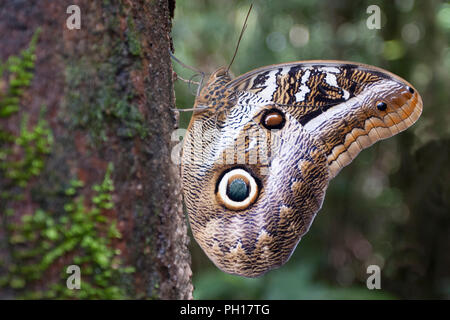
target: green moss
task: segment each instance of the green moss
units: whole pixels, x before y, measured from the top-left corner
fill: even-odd
[[[130,16],[127,19],[127,24],[128,26],[126,36],[127,34],[127,37],[130,53],[136,56],[140,56],[142,52],[141,51],[141,46],[140,42],[139,35],[136,31],[136,28],[133,20]]]
[[[109,36],[108,32],[105,32],[97,48],[88,54],[83,55],[77,60],[68,61],[65,73],[66,84],[69,92],[66,97],[67,106],[72,117],[68,119],[73,127],[79,127],[89,132],[94,143],[101,141],[107,141],[107,137],[114,134],[120,137],[131,138],[138,136],[145,139],[148,131],[144,118],[135,103],[135,91],[130,74],[130,69],[141,69],[141,60],[135,57],[141,56],[141,47],[138,33],[132,18],[127,18],[126,41],[116,39]],[[124,13],[105,11],[105,26],[109,29],[115,30],[118,23],[117,16]]]
[[[127,137],[131,138],[137,135],[144,139],[147,133],[144,118],[138,109],[132,102],[134,96],[131,92],[123,94],[116,80],[116,68],[113,64],[108,62],[97,64],[93,64],[87,59],[81,58],[80,60],[66,68],[66,79],[68,88],[67,101],[67,106],[72,116],[70,120],[73,127],[78,127],[88,131],[94,142],[101,141],[107,141],[108,129],[114,130],[116,135],[120,137]],[[84,94],[79,94],[81,90]],[[83,87],[82,91],[79,87]]]

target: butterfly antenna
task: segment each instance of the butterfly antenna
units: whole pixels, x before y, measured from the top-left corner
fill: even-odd
[[[200,75],[201,77],[197,91],[197,96],[198,96],[203,85],[205,74],[204,72],[197,69],[193,67],[187,65],[174,56],[170,49],[169,48],[169,53],[172,59],[182,66],[183,67],[193,71]],[[192,81],[192,79],[195,75],[191,77],[192,78],[188,81]]]
[[[177,58],[176,58],[170,50],[169,48],[169,53],[172,59],[174,60],[178,63],[185,68],[189,69],[197,73],[202,74],[203,74],[203,72],[193,67],[187,65],[182,62]]]
[[[251,4],[244,22],[244,24],[241,31],[237,44],[233,57],[227,69],[227,74],[229,70],[234,61],[235,57],[236,57],[240,42],[242,38],[244,32],[247,26],[247,22],[248,18],[253,6],[253,4]]]
[[[215,107],[203,106],[199,106],[195,108],[186,108],[182,109],[174,108],[170,109],[173,111],[180,112],[201,112],[205,110],[212,109]]]

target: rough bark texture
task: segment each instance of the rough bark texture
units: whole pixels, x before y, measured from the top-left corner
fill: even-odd
[[[83,181],[84,185],[80,192],[88,199],[92,186],[102,180],[109,162],[115,166],[112,175],[115,187],[113,198],[114,207],[106,213],[109,218],[116,219],[122,237],[113,244],[121,250],[125,263],[135,267],[136,271],[123,279],[120,285],[126,288],[128,298],[192,299],[190,259],[186,223],[182,208],[178,169],[170,160],[172,146],[171,133],[175,127],[174,102],[171,61],[168,52],[171,42],[170,33],[175,1],[160,0],[116,1],[0,1],[0,60],[4,61],[26,47],[36,29],[41,28],[36,48],[37,57],[33,81],[21,101],[21,108],[30,114],[30,122],[36,121],[42,105],[46,106],[45,118],[50,125],[54,138],[53,146],[42,173],[21,191],[25,197],[19,201],[9,201],[16,219],[39,208],[62,214],[65,199],[61,192],[73,178]],[[67,6],[77,4],[81,10],[81,30],[69,30],[66,26]],[[47,273],[50,279],[60,273],[65,261],[63,257],[51,265]],[[14,132],[18,132],[16,117],[20,116],[21,111],[2,123]],[[0,297],[14,297],[16,292],[0,288]],[[8,262],[8,245],[3,245],[0,253],[4,261]],[[47,280],[32,286],[46,286]],[[7,241],[4,232],[0,241]]]

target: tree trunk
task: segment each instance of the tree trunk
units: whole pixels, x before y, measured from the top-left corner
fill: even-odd
[[[176,125],[171,63],[168,51],[171,44],[170,33],[174,7],[174,0],[136,1],[27,1],[0,1],[0,211],[0,298],[127,298],[192,299],[190,259],[186,223],[182,208],[178,167],[171,162],[171,134]],[[71,264],[80,267],[81,288],[77,289],[77,273],[67,269]],[[72,4],[80,8],[80,29],[76,28],[76,9]]]

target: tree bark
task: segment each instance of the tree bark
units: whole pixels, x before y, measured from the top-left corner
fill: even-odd
[[[174,0],[102,1],[26,1],[10,1],[0,3],[0,61],[4,62],[27,47],[39,27],[35,50],[36,60],[32,71],[33,79],[20,98],[19,111],[0,119],[0,127],[14,137],[20,136],[24,113],[28,115],[28,125],[31,131],[41,120],[48,124],[53,138],[50,151],[43,156],[43,166],[21,185],[15,184],[5,164],[0,172],[0,186],[5,195],[1,200],[0,263],[0,298],[13,298],[22,296],[64,298],[67,265],[79,265],[81,270],[81,289],[68,292],[66,296],[78,298],[104,298],[103,292],[113,287],[122,293],[105,297],[121,298],[192,299],[190,259],[186,223],[182,208],[178,167],[171,162],[171,134],[178,122],[173,112],[174,100],[171,62],[168,53],[171,43],[170,33],[174,7]],[[22,159],[25,152],[18,152],[14,141],[5,139],[0,147],[13,151],[2,159],[5,163]],[[81,28],[70,30],[66,22],[73,12],[67,13],[67,8],[73,4],[80,8]],[[71,228],[80,220],[87,219],[72,214],[77,210],[95,218],[95,222],[85,220],[90,237]],[[23,266],[47,265],[41,261],[47,258],[52,262],[43,268],[38,279],[29,279]],[[120,236],[101,242],[91,234],[106,238],[106,229],[116,222]],[[13,71],[4,73],[0,88],[4,98],[11,85]],[[104,243],[115,251],[115,256],[111,257],[105,248],[106,263],[97,247]],[[40,256],[21,256],[17,250],[32,249],[40,248]],[[44,293],[56,283],[63,286],[63,291],[54,290],[49,296]],[[32,222],[28,227],[37,230],[23,231],[24,215]],[[46,225],[42,227],[36,213],[42,213]],[[115,189],[108,189],[109,173]],[[107,271],[109,275],[124,269],[116,276],[101,276]],[[36,241],[21,241],[20,236]],[[67,225],[59,229],[60,220]],[[72,230],[64,235],[64,228]],[[81,294],[88,287],[93,290]]]

